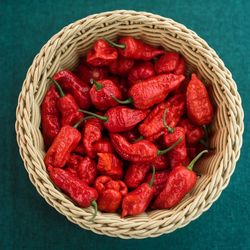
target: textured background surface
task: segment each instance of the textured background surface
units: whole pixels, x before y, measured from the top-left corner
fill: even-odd
[[[111,0],[104,4],[102,0],[88,1],[77,0],[73,1],[46,0],[40,1],[13,1],[0,0],[0,46],[1,95],[0,102],[0,146],[1,150],[0,159],[1,172],[0,177],[0,249],[111,249],[135,249],[155,249],[250,249],[250,240],[249,236],[250,226],[250,211],[248,206],[250,199],[249,185],[250,181],[249,155],[250,138],[249,134],[250,116],[248,95],[250,91],[250,68],[249,64],[250,52],[250,1],[232,1],[203,1],[166,1],[162,0],[146,1],[119,1]],[[73,224],[51,207],[40,197],[30,182],[18,152],[18,148],[16,143],[14,125],[17,100],[26,72],[34,57],[51,36],[69,23],[93,13],[117,9],[131,9],[150,12],[171,18],[193,30],[208,42],[211,47],[215,49],[233,75],[243,100],[243,105],[245,112],[245,123],[244,144],[240,160],[228,186],[219,199],[206,213],[183,229],[178,230],[171,234],[152,239],[140,240],[123,240],[97,235],[91,232],[84,230]]]

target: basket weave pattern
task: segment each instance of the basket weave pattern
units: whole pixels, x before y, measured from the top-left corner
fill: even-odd
[[[138,238],[155,237],[184,226],[199,216],[210,207],[227,185],[239,157],[242,143],[243,123],[243,113],[240,96],[237,91],[237,87],[230,73],[213,49],[208,46],[206,42],[182,25],[177,23],[170,19],[144,12],[124,11],[113,11],[89,16],[64,28],[47,42],[35,58],[27,73],[18,101],[16,126],[17,138],[21,156],[31,181],[43,198],[52,206],[71,221],[86,229],[94,231],[95,233],[124,238]],[[121,35],[131,35],[142,39],[146,42],[153,45],[162,46],[167,50],[173,50],[181,53],[185,58],[190,69],[196,69],[199,75],[209,86],[216,108],[216,116],[212,125],[213,135],[211,139],[211,146],[216,148],[215,153],[211,156],[203,159],[198,171],[202,173],[194,190],[188,195],[183,200],[179,205],[169,210],[157,210],[145,213],[139,216],[122,219],[118,214],[98,213],[94,223],[89,221],[92,215],[92,208],[83,209],[75,205],[70,199],[54,186],[49,177],[43,161],[44,155],[44,147],[42,135],[39,128],[41,120],[40,113],[40,106],[49,85],[47,78],[62,69],[72,69],[78,64],[79,56],[88,51],[95,40],[103,36],[113,39]]]

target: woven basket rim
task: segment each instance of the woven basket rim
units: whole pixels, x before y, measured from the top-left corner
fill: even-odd
[[[241,103],[241,99],[237,91],[237,87],[230,73],[229,76],[229,80],[233,87],[237,101],[239,112],[238,116],[241,118],[238,122],[239,130],[239,135],[240,141],[235,150],[235,156],[232,169],[227,173],[227,177],[216,196],[209,200],[203,208],[196,212],[195,217],[189,217],[189,219],[184,222],[182,221],[177,225],[171,227],[167,226],[165,231],[153,231],[147,235],[143,230],[139,231],[136,233],[121,234],[113,232],[112,234],[103,230],[98,230],[98,227],[87,225],[86,227],[81,224],[71,216],[71,213],[78,213],[84,210],[90,214],[91,209],[81,209],[73,204],[68,198],[55,188],[51,191],[51,186],[42,185],[36,182],[37,173],[31,170],[27,161],[27,157],[32,157],[33,149],[28,148],[27,144],[23,144],[24,136],[20,132],[20,127],[28,126],[25,124],[28,114],[24,114],[23,110],[25,105],[25,96],[30,92],[36,93],[30,83],[31,74],[41,62],[44,58],[44,54],[48,53],[53,50],[53,45],[57,43],[67,30],[71,30],[75,29],[87,20],[98,18],[101,16],[109,17],[113,15],[132,15],[141,16],[145,18],[151,18],[164,23],[173,23],[199,41],[202,41],[203,48],[209,50],[214,59],[221,63],[220,67],[226,72],[229,72],[214,50],[209,47],[207,43],[194,32],[188,29],[183,25],[176,22],[169,18],[164,17],[146,12],[138,12],[130,10],[117,10],[115,11],[109,11],[90,15],[82,19],[80,19],[66,26],[50,38],[35,57],[27,73],[18,101],[18,105],[16,111],[16,124],[17,142],[19,146],[19,150],[30,179],[33,184],[42,197],[44,197],[47,202],[65,216],[71,221],[87,229],[94,231],[95,233],[104,234],[111,236],[118,236],[124,238],[136,238],[155,237],[164,233],[168,233],[186,225],[191,221],[198,217],[212,205],[215,200],[219,198],[221,192],[225,189],[229,182],[231,175],[233,174],[236,163],[239,158],[242,145],[242,136],[244,129],[244,122],[243,124],[244,115]],[[140,217],[133,218],[121,219],[117,215],[116,223],[131,222],[131,228],[135,228],[142,224]],[[60,200],[63,196],[65,198],[61,200],[62,207],[66,206],[70,203],[71,212],[68,208],[66,212],[51,200],[49,196],[60,196]],[[199,193],[199,197],[205,197],[208,190],[218,178],[217,175],[211,177],[210,183],[203,191]],[[109,215],[99,215],[97,217],[97,224],[102,224],[107,225],[109,222]],[[186,207],[184,207],[182,214],[185,215],[191,205],[190,204]],[[49,189],[47,197],[44,193],[44,189]],[[148,222],[149,229],[151,229],[152,220]],[[29,154],[24,152],[29,150]],[[203,202],[201,198],[200,204]],[[24,120],[22,116],[26,117]],[[228,143],[226,147],[230,146]],[[46,178],[49,180],[47,174]],[[41,173],[42,176],[45,173]],[[160,219],[164,222],[164,219]]]

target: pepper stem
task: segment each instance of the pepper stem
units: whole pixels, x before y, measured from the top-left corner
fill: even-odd
[[[50,77],[49,78],[52,82],[53,80],[53,82],[56,86],[58,90],[61,97],[64,97],[65,95],[65,94],[62,89],[60,85],[57,81]]]
[[[76,128],[84,121],[91,118],[94,118],[94,116],[89,116],[85,117],[78,121],[73,127],[74,128]]]
[[[112,95],[110,95],[115,101],[121,104],[128,104],[133,103],[133,99],[131,98],[129,98],[125,100],[124,101],[120,100],[114,96]]]
[[[103,84],[102,84],[99,82],[93,79],[92,80],[91,78],[90,83],[95,85],[97,91],[101,90],[103,88]]]
[[[144,137],[142,135],[140,136],[136,139],[132,142],[135,143],[139,141],[144,139]]]
[[[78,110],[78,111],[83,113],[88,114],[97,118],[103,121],[107,122],[108,121],[108,117],[106,116],[102,116],[92,112],[81,109]]]
[[[155,172],[155,167],[153,164],[152,169],[152,175],[151,179],[148,184],[151,188],[154,182]]]
[[[187,167],[187,170],[188,168],[191,172],[192,170],[194,165],[197,161],[204,153],[208,153],[208,150],[204,150],[200,152],[190,163]]]
[[[157,155],[161,155],[166,153],[170,151],[181,142],[183,138],[181,136],[178,140],[169,147],[163,150],[158,150]]]
[[[174,132],[174,128],[171,128],[171,127],[167,125],[166,120],[166,115],[168,111],[168,109],[166,108],[163,115],[163,122],[164,126],[168,131],[168,132],[172,134]]]
[[[90,221],[94,221],[95,218],[97,214],[98,208],[97,202],[94,200],[91,202],[92,207],[93,205],[94,211],[92,218],[91,217]]]
[[[126,45],[124,44],[118,44],[105,37],[103,37],[104,40],[108,42],[111,46],[116,47],[123,49],[127,48],[126,47]]]

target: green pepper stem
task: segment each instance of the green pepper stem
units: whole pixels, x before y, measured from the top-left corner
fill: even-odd
[[[117,102],[121,104],[128,104],[133,103],[133,99],[131,98],[129,98],[125,100],[124,101],[120,100],[114,96],[112,95],[110,96]]]
[[[93,79],[92,80],[91,78],[90,83],[95,85],[97,91],[101,90],[103,88],[103,84],[102,84],[99,82]]]
[[[58,90],[61,97],[64,97],[65,95],[65,94],[62,89],[60,85],[57,81],[50,77],[49,78],[52,82],[53,80],[53,82],[56,86]]]
[[[166,115],[168,111],[168,109],[166,108],[163,115],[163,122],[164,126],[168,131],[168,132],[172,134],[174,132],[174,128],[171,128],[171,127],[167,125],[166,120]]]
[[[92,218],[91,217],[90,221],[93,221],[95,218],[97,214],[98,208],[97,202],[94,200],[91,202],[92,207],[93,205],[94,211]]]
[[[105,37],[103,37],[104,40],[108,42],[111,46],[116,47],[123,49],[127,48],[126,47],[126,45],[124,44],[118,44]]]
[[[107,116],[103,116],[96,114],[92,112],[81,109],[78,110],[78,111],[83,113],[88,114],[97,118],[103,121],[107,122],[108,121],[108,117]]]
[[[190,163],[187,167],[188,169],[192,171],[194,165],[197,161],[204,153],[208,153],[208,150],[204,150],[200,152]]]
[[[161,155],[166,153],[170,151],[182,141],[182,137],[181,136],[178,140],[169,147],[163,150],[158,150],[157,155]]]
[[[144,139],[144,137],[142,135],[140,136],[136,139],[132,142],[135,143],[139,141]]]
[[[94,118],[94,116],[88,116],[86,117],[85,117],[78,121],[73,127],[76,128],[84,121],[91,118]]]
[[[154,182],[155,172],[155,167],[153,164],[152,169],[152,175],[151,179],[148,184],[151,188]]]

